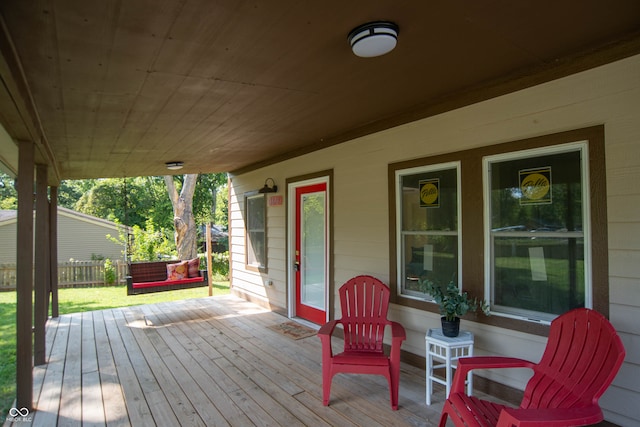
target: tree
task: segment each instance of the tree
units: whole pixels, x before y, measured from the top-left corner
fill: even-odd
[[[17,192],[15,187],[14,180],[8,175],[0,173],[0,209],[13,210],[17,209]]]
[[[219,224],[216,219],[216,213],[218,201],[218,196],[221,188],[225,187],[227,182],[227,177],[225,173],[217,173],[213,174],[199,174],[193,200],[193,209],[197,224],[215,223]]]
[[[228,188],[226,183],[217,189],[215,208],[215,212],[213,220],[213,223],[222,226],[226,229],[228,228]]]
[[[198,174],[185,174],[184,177],[181,190],[179,195],[175,185],[174,177],[167,174],[164,178],[167,187],[167,191],[173,207],[173,219],[175,231],[175,241],[179,259],[191,259],[197,257],[197,232],[195,220],[193,212],[193,197],[197,182]]]
[[[58,206],[64,207],[73,210],[77,210],[76,203],[81,199],[83,195],[89,192],[93,188],[97,186],[99,181],[95,179],[88,179],[84,180],[65,180],[61,181],[58,187]]]

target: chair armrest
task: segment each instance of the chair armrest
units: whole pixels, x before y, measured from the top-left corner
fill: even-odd
[[[322,325],[317,334],[321,341],[322,347],[322,358],[323,364],[330,364],[330,360],[333,356],[331,341],[331,336],[337,324],[340,323],[340,320],[332,320]]]
[[[533,369],[537,364],[523,359],[509,357],[493,356],[475,356],[473,357],[463,357],[459,359],[452,384],[451,393],[463,393],[465,390],[465,382],[467,375],[471,370],[480,369],[516,368],[528,368]]]
[[[497,427],[509,427],[513,426],[524,427],[538,427],[542,426],[547,427],[577,425],[589,425],[597,423],[603,420],[603,415],[599,405],[592,405],[588,407],[578,408],[531,409],[504,408],[501,412],[498,420]]]
[[[401,324],[397,322],[392,321],[390,322],[391,328],[392,340],[395,340],[394,341],[398,339],[402,341],[406,340],[406,333],[404,328]]]
[[[403,326],[399,322],[390,321],[392,341],[390,352],[390,364],[399,366],[400,362],[401,352],[401,346],[403,341],[406,340],[406,332]]]
[[[326,323],[320,327],[317,334],[322,340],[323,336],[331,336],[336,326],[339,322],[339,320],[333,320]]]

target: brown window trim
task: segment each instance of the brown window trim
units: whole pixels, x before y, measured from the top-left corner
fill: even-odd
[[[389,164],[388,169],[389,203],[390,275],[391,299],[393,303],[436,313],[439,311],[433,303],[412,299],[400,295],[397,281],[396,202],[395,172],[401,169],[459,161],[461,177],[462,267],[465,292],[481,297],[484,295],[484,245],[483,198],[482,183],[484,179],[482,164],[483,157],[535,148],[552,146],[579,141],[588,141],[589,165],[589,188],[591,204],[591,273],[593,308],[608,317],[609,313],[609,286],[606,181],[605,149],[604,144],[604,125],[590,127],[456,152]],[[477,322],[534,334],[546,336],[549,328],[545,324],[497,316],[488,316],[469,315],[464,318]]]

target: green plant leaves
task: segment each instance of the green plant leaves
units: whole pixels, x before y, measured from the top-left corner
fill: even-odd
[[[441,315],[445,317],[447,321],[452,321],[457,317],[461,317],[470,312],[476,312],[480,307],[485,315],[489,315],[489,304],[485,301],[481,301],[477,298],[471,298],[467,292],[460,293],[457,285],[451,280],[443,290],[442,286],[433,282],[428,279],[419,279],[419,284],[423,292],[430,294],[439,306]]]

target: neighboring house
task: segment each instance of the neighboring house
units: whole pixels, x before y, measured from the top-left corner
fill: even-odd
[[[66,262],[70,260],[83,261],[89,261],[93,256],[115,260],[124,260],[125,247],[108,239],[107,234],[117,239],[121,230],[126,232],[127,228],[116,223],[58,206],[58,262]],[[0,264],[12,264],[16,262],[16,246],[17,210],[2,210],[0,216]]]
[[[216,253],[224,252],[228,250],[228,234],[221,225],[211,225],[211,241],[212,251]],[[205,253],[207,249],[206,248],[206,225],[201,225],[197,227],[199,232],[198,237],[198,251],[201,253]]]
[[[607,420],[623,425],[635,425],[640,418],[640,340],[640,196],[640,54],[616,62],[383,131],[245,173],[231,175],[229,200],[231,276],[233,292],[287,314],[319,323],[340,316],[337,292],[341,283],[358,274],[371,274],[390,284],[394,298],[389,315],[407,328],[404,357],[425,356],[425,331],[440,326],[435,304],[426,301],[414,279],[429,273],[441,279],[457,276],[463,289],[492,300],[492,317],[472,317],[461,325],[476,334],[476,354],[499,354],[537,360],[544,350],[549,321],[569,307],[583,305],[596,308],[608,315],[622,338],[628,354],[619,374],[601,401]],[[518,370],[485,377],[513,388],[522,388],[528,373]],[[280,190],[266,194],[258,192],[267,178],[273,178]],[[536,174],[538,185],[528,186],[525,179]]]

